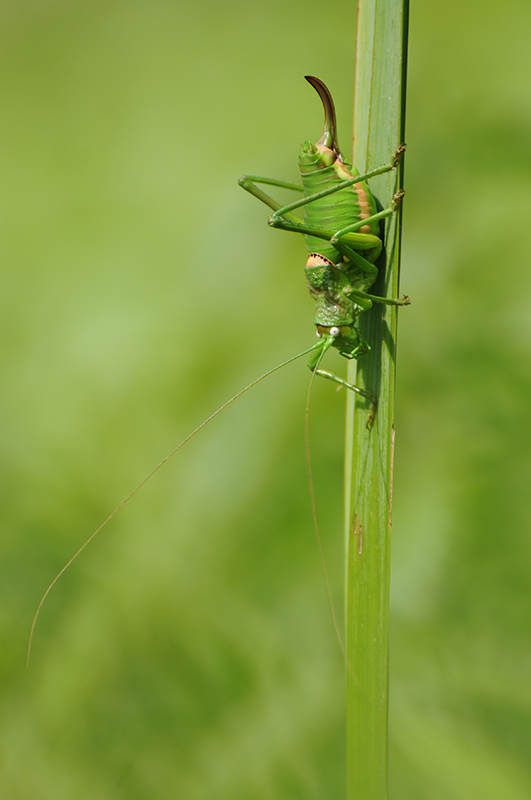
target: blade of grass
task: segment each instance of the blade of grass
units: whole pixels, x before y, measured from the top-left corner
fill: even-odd
[[[388,650],[391,517],[397,308],[375,304],[371,310],[361,316],[362,333],[371,345],[371,353],[360,361],[357,376],[355,362],[349,363],[348,380],[374,393],[379,399],[373,430],[366,429],[368,404],[360,400],[354,415],[355,395],[349,391],[347,401],[345,483],[346,583],[346,645],[349,668],[347,672],[347,742],[348,800],[387,800]],[[355,89],[353,162],[361,172],[388,162],[399,143],[403,143],[408,0],[359,0],[358,9]],[[400,215],[399,211],[385,222],[385,264],[379,264],[380,275],[371,293],[390,297],[398,297],[400,242]],[[371,189],[386,207],[401,184],[402,169],[371,180]]]

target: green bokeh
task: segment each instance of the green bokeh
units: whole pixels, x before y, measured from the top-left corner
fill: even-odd
[[[243,171],[295,180],[299,142],[321,135],[320,103],[301,76],[315,73],[331,87],[338,109],[340,143],[348,153],[353,65],[354,7],[344,2],[268,4],[9,0],[0,9],[3,204],[2,379],[1,739],[0,794],[8,800],[166,800],[317,800],[343,797],[343,666],[327,607],[310,514],[304,452],[304,408],[309,372],[297,362],[249,393],[199,435],[140,492],[61,579],[42,610],[29,673],[23,667],[31,617],[47,584],[81,543],[159,459],[209,413],[252,378],[313,342],[313,309],[303,281],[304,244],[296,237],[266,228],[266,211],[235,184]],[[530,4],[508,0],[501,12],[475,0],[459,3],[413,5],[411,20],[403,287],[414,303],[400,313],[392,617],[391,732],[391,800],[527,800],[531,795],[531,489],[531,276],[526,232],[531,218]],[[311,434],[318,507],[337,603],[341,603],[342,396],[325,382],[314,389]]]

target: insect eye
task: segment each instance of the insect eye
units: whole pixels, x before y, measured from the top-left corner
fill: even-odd
[[[339,336],[340,332],[340,331],[339,327],[336,327],[334,326],[330,328],[329,333],[331,336],[335,337]]]

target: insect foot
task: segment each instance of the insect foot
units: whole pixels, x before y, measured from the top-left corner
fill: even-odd
[[[407,147],[405,143],[401,143],[398,147],[393,156],[392,163],[393,167],[397,166],[402,155],[405,151]]]
[[[393,212],[397,211],[399,205],[401,201],[405,194],[405,190],[401,189],[397,191],[393,197],[391,205]]]

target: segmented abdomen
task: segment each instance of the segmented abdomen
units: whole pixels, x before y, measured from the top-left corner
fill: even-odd
[[[371,216],[377,211],[374,198],[367,184],[359,183],[308,204],[304,208],[306,225],[335,232],[344,227]],[[306,171],[301,166],[301,174],[305,195],[307,196],[336,185],[341,181],[359,174],[354,168],[349,172],[341,161],[336,160],[332,166],[316,170]],[[311,236],[305,236],[308,252],[318,252],[333,261],[337,261],[338,254],[334,247],[324,240]],[[378,222],[361,227],[360,232],[379,235]],[[365,257],[370,259],[368,252]]]

